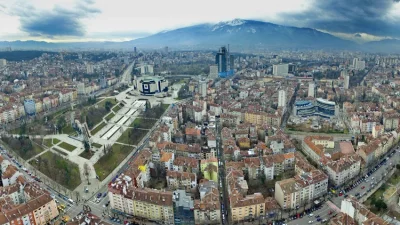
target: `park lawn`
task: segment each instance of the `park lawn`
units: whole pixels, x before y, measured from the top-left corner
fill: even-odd
[[[96,143],[92,143],[92,147],[93,146],[97,148],[101,148],[103,145]]]
[[[64,156],[65,156],[69,155],[63,151],[59,148],[58,147],[54,147],[53,150]]]
[[[105,155],[104,155],[98,160],[94,166],[96,173],[99,177],[100,181],[104,180],[117,166],[130,154],[133,149],[132,147],[118,144],[114,144],[111,149],[112,149],[110,152]]]
[[[49,148],[53,146],[52,139],[51,138],[49,139],[44,139],[43,144],[48,147],[49,147]]]
[[[32,166],[53,180],[62,185],[70,190],[75,189],[81,182],[80,174],[78,165],[50,151],[49,151],[36,158],[38,160],[33,160],[29,162]]]
[[[34,155],[36,155],[44,151],[44,149],[40,146],[34,143],[33,142],[33,147]]]
[[[137,145],[143,138],[147,133],[149,131],[145,130],[142,130],[130,128],[124,131],[124,132],[119,138],[117,141],[118,142],[126,144]],[[132,138],[129,137],[129,131],[134,132],[131,136]]]
[[[60,143],[58,142],[62,142],[58,139],[56,138],[53,138],[53,143],[54,145]]]
[[[114,114],[115,113],[111,112],[105,117],[106,122],[107,121],[111,120],[114,116]]]
[[[72,151],[76,149],[76,146],[71,145],[65,142],[63,142],[58,145],[58,146],[62,148],[71,152]]]
[[[89,160],[93,155],[90,151],[83,151],[79,156]]]
[[[94,135],[104,127],[107,125],[105,124],[107,123],[103,122],[100,124],[95,128],[91,131],[91,135]]]
[[[120,104],[119,104],[113,108],[112,111],[116,113],[117,112],[122,108]]]
[[[64,126],[62,129],[62,133],[65,134],[74,134],[75,132],[74,128],[69,124],[69,125]]]
[[[118,103],[115,99],[116,98],[105,98],[107,99],[103,99],[96,103],[96,105],[99,105],[97,106],[103,108],[105,107],[105,103],[108,101],[111,102],[112,106],[113,106]]]
[[[152,119],[140,118],[136,118],[130,126],[131,127],[135,127],[143,129],[151,129],[154,125],[156,121],[157,120]]]
[[[397,169],[393,174],[389,180],[388,183],[393,185],[396,186],[400,181],[400,170]]]

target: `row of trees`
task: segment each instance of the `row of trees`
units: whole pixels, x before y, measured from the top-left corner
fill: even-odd
[[[15,138],[13,137],[3,136],[1,137],[2,141],[3,141],[20,156],[24,159],[28,159],[32,157],[36,154],[34,150],[34,147],[32,142],[29,138],[25,137],[21,137]]]

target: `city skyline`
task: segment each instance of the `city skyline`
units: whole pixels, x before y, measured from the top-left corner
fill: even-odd
[[[0,1],[0,19],[8,22],[3,25],[0,35],[0,41],[31,40],[58,42],[99,41],[125,41],[147,36],[159,32],[202,23],[217,23],[221,21],[228,21],[236,18],[247,19],[252,19],[284,25],[313,28],[343,38],[361,42],[400,37],[399,26],[400,4],[398,0],[370,1],[355,0],[349,1],[342,0],[338,1],[290,0],[284,0],[277,2],[269,2],[254,0],[241,4],[224,1],[215,2],[207,1],[189,3],[177,0],[167,2],[147,1],[134,4],[127,4],[119,0],[111,2],[103,0],[86,0],[82,1],[70,0],[58,0],[50,2],[39,0],[31,0],[27,3],[19,0],[12,1]]]

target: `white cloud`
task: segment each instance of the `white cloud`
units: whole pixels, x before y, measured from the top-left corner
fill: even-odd
[[[208,0],[198,1],[176,0],[165,1],[155,0],[137,1],[115,0],[94,0],[93,8],[94,7],[102,12],[90,18],[85,18],[81,19],[82,24],[86,31],[86,33],[83,39],[104,39],[123,40],[136,38],[144,33],[155,33],[164,30],[169,29],[206,22],[212,23],[237,18],[273,20],[279,12],[292,12],[301,10],[307,7],[307,0],[283,0],[277,1],[267,0],[248,0],[244,2],[228,0]],[[20,30],[21,26],[20,19],[17,15],[13,14],[11,10],[20,9],[29,5],[40,11],[49,11],[53,10],[55,6],[70,10],[83,0],[0,0],[0,5],[7,7],[3,10],[0,6],[0,20],[8,23],[2,23],[0,35],[0,40],[29,39],[37,39]],[[120,37],[106,34],[119,33]],[[55,37],[54,40],[59,40],[63,37]],[[99,34],[105,35],[99,38]]]

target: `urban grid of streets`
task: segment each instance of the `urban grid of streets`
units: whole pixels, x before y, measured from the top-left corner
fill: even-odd
[[[304,215],[300,218],[293,219],[302,211],[302,207],[299,209],[288,211],[283,211],[278,219],[282,218],[287,219],[285,223],[292,225],[299,225],[312,223],[316,222],[317,216],[323,219],[328,219],[335,214],[340,212],[341,201],[348,195],[356,195],[370,190],[369,193],[372,193],[382,185],[389,176],[385,176],[393,171],[395,164],[400,163],[400,158],[398,152],[400,151],[398,145],[386,154],[386,156],[374,167],[368,169],[376,169],[370,176],[370,181],[374,178],[376,184],[374,185],[370,182],[364,181],[363,181],[354,188],[343,195],[333,194],[330,192],[326,200],[320,208],[312,212],[314,216]],[[62,195],[58,192],[49,187],[43,183],[38,183],[41,187],[48,190],[55,198],[59,202],[67,206],[65,211],[61,215],[68,215],[72,218],[79,214],[82,210],[84,205],[88,205],[94,214],[106,218],[109,223],[119,224],[113,221],[108,220],[109,216],[116,216],[112,212],[108,204],[108,198],[106,197],[108,180],[101,183],[98,190],[87,195],[85,200],[79,201],[72,204]],[[216,140],[219,172],[218,181],[220,194],[221,214],[221,218],[222,224],[231,224],[228,207],[228,194],[225,177],[226,175],[224,154],[221,141],[221,124],[220,119],[217,115],[216,120]],[[127,67],[120,79],[120,84],[127,83],[130,79],[130,75],[135,61]],[[135,152],[141,151],[148,143],[148,135],[159,125],[160,119],[147,134],[137,148],[133,148]],[[270,223],[273,218],[261,217],[253,223],[261,224]],[[116,175],[122,173],[129,165],[131,159],[120,166]],[[103,196],[100,202],[96,202],[96,197],[99,193]],[[105,89],[95,94],[99,95],[109,90]],[[352,184],[361,178],[358,177],[348,184]],[[305,134],[293,134],[292,137],[298,137]],[[21,170],[25,177],[30,177],[26,172]],[[11,162],[12,160],[5,154],[3,156]],[[121,221],[127,218],[120,216]],[[288,114],[284,119],[285,124],[288,116]],[[306,207],[313,207],[313,203]],[[372,68],[369,72],[374,71]],[[334,137],[336,138],[341,139],[341,137]],[[293,104],[293,98],[291,105]]]

